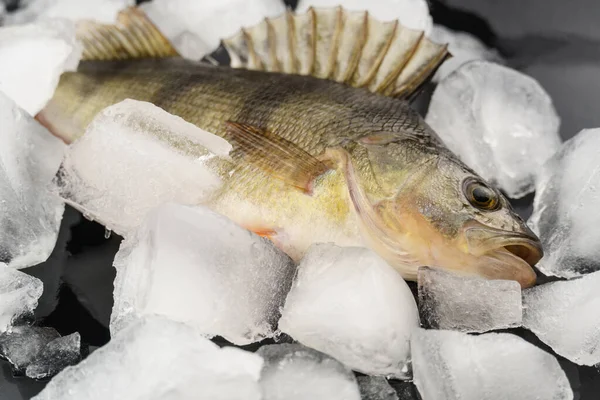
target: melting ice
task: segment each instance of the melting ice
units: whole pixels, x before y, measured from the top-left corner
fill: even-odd
[[[67,336],[57,338],[51,341],[37,354],[33,360],[27,367],[25,373],[27,377],[34,379],[46,379],[54,376],[68,366],[77,364],[81,359],[81,339],[79,333],[74,333]]]
[[[29,0],[25,7],[15,12],[8,15],[7,20],[8,24],[19,24],[34,21],[40,19],[57,18],[73,20],[89,19],[105,23],[114,23],[118,12],[126,7],[135,5],[135,0],[87,0],[83,1],[79,0]]]
[[[10,330],[0,335],[0,355],[11,363],[14,373],[19,374],[25,373],[27,367],[34,361],[36,357],[44,348],[47,344],[60,336],[58,332],[54,328],[23,325],[14,327]]]

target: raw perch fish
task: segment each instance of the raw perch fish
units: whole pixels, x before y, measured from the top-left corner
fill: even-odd
[[[10,267],[22,268],[32,266],[47,260],[55,245],[64,208],[63,202],[56,196],[51,194],[47,189],[61,162],[66,146],[61,140],[53,136],[6,95],[0,92],[0,260]]]
[[[26,367],[25,375],[30,378],[39,380],[50,378],[57,374],[65,368],[71,365],[74,365],[81,361],[81,338],[79,333],[73,333],[73,334],[55,339],[50,342],[40,351],[32,362]]]
[[[38,279],[22,272],[6,266],[6,264],[0,263],[0,333],[4,332],[11,327],[12,323],[19,320],[24,321],[29,319],[33,319],[33,312],[43,291],[43,283]]]
[[[79,0],[31,0],[21,9],[8,15],[7,20],[7,24],[20,24],[45,19],[55,18],[68,19],[74,21],[85,19],[90,19],[107,23],[115,23],[118,12],[126,7],[135,5],[135,0],[87,0],[83,1]]]
[[[518,337],[511,334],[490,333],[478,336],[473,336],[460,332],[420,329],[414,333],[411,344],[413,361],[414,381],[423,399],[448,400],[527,400],[538,399],[573,400],[573,394],[566,376],[556,359],[551,355]]]
[[[94,352],[84,360],[75,366],[68,367],[51,380],[42,392],[32,399],[39,400],[99,400],[116,399],[141,400],[262,400],[258,382],[263,361],[259,356],[234,348],[219,349],[217,345],[204,338],[194,329],[184,324],[154,317],[136,321],[113,337],[110,342]]]
[[[512,69],[486,61],[473,61],[463,65],[439,83],[434,92],[427,115],[426,121],[439,135],[447,147],[484,178],[497,185],[513,198],[519,198],[533,191],[535,178],[542,164],[559,149],[561,141],[558,133],[560,121],[549,96],[534,79]]]
[[[524,306],[523,325],[534,333],[557,353],[577,364],[593,366],[600,363],[600,348],[597,341],[600,336],[600,315],[598,311],[600,307],[600,271],[569,281],[554,282],[534,287],[523,292],[523,302]]]
[[[429,328],[453,330],[465,332],[485,332],[490,330],[517,327],[521,326],[522,314],[521,288],[517,282],[505,280],[487,280],[476,277],[465,277],[435,268],[423,267],[419,269],[418,285],[419,309],[422,325]]]
[[[298,268],[298,274],[286,300],[279,326],[281,330],[303,344],[333,356],[354,370],[372,375],[381,375],[405,378],[410,375],[408,364],[410,335],[418,326],[418,314],[414,298],[407,284],[384,260],[371,250],[360,248],[344,248],[329,244],[317,244],[312,246]]]
[[[23,325],[14,327],[9,331],[5,332],[0,335],[0,357],[4,358],[10,362],[14,374],[20,375],[25,373],[26,369],[46,346],[48,343],[61,336],[54,328]]]
[[[296,269],[291,259],[273,245],[270,241],[240,227],[225,217],[202,207],[195,208],[167,203],[155,210],[135,233],[123,242],[115,260],[116,276],[114,295],[115,301],[111,317],[111,333],[119,332],[134,316],[153,314],[163,315],[175,320],[189,323],[208,336],[219,335],[238,345],[248,344],[272,336],[284,302],[292,282]]]
[[[109,229],[126,236],[128,232],[141,224],[145,215],[153,208],[166,202],[173,201],[183,204],[198,204],[221,186],[222,181],[215,171],[216,158],[227,156],[231,147],[225,140],[201,129],[149,103],[132,100],[126,100],[102,111],[88,127],[84,136],[69,148],[55,182],[56,190],[68,203],[72,204],[90,218],[95,219],[100,217],[103,224]]]
[[[338,361],[325,354],[298,344],[278,344],[264,346],[259,349],[257,354],[263,357],[265,362],[261,374],[260,382],[263,393],[264,400],[299,400],[316,399],[339,400],[361,400],[356,380],[352,372]]]
[[[570,278],[581,276],[588,273],[600,270],[600,214],[597,209],[600,199],[600,160],[598,156],[600,145],[600,128],[583,130],[564,144],[563,146],[543,167],[537,184],[532,216],[528,222],[531,227],[539,236],[544,248],[544,256],[537,266],[544,274]]]

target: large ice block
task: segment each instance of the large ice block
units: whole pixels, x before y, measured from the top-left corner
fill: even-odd
[[[484,178],[499,186],[511,197],[519,198],[533,191],[535,178],[542,164],[556,152],[561,142],[558,132],[560,121],[549,96],[534,79],[512,69],[486,61],[471,61],[463,65],[439,83],[433,94],[425,121],[436,131],[447,147]]]
[[[38,300],[42,294],[43,290],[43,283],[38,279],[29,275],[14,269],[6,267],[6,264],[0,263],[0,333],[5,331],[11,327],[13,321],[31,319],[34,310],[37,306]]]
[[[464,332],[483,332],[495,329],[502,329],[520,326],[522,321],[522,311],[521,288],[518,282],[506,280],[490,280],[474,277],[461,276],[437,268],[421,267],[418,272],[418,283],[419,309],[422,325],[436,329],[458,330]]]
[[[476,336],[451,331],[419,329],[413,333],[411,344],[414,376],[415,382],[422,399],[451,400],[523,400],[540,399],[569,400],[573,399],[573,394],[566,376],[555,357],[514,335],[502,333],[492,333]]]
[[[600,213],[598,213],[600,177],[600,159],[597,151],[600,146],[600,128],[583,130],[564,144],[560,150],[543,166],[539,179],[536,184],[536,194],[531,218],[528,222],[533,231],[540,237],[544,250],[544,256],[537,266],[544,274],[570,278],[600,270]]]
[[[325,354],[298,344],[275,344],[261,347],[257,352],[265,361],[261,375],[260,382],[263,393],[264,400],[295,400],[316,399],[339,400],[360,400],[361,398],[355,377],[352,372],[338,361]]]
[[[63,203],[57,196],[50,194],[47,188],[59,167],[66,147],[64,143],[53,136],[6,95],[0,91],[0,261],[17,268],[28,267],[44,261],[49,257],[55,245],[64,207]]]
[[[234,348],[220,349],[190,326],[166,319],[153,317],[136,321],[113,337],[109,343],[94,352],[79,364],[67,368],[53,378],[43,391],[33,398],[39,400],[97,400],[116,399],[139,400],[262,400],[258,382],[263,361],[259,356]]]
[[[338,247],[332,244],[318,244],[312,246],[298,268],[298,274],[286,300],[279,326],[281,330],[303,344],[333,356],[352,369],[368,374],[401,377],[408,377],[409,340],[411,333],[418,325],[418,313],[414,298],[408,286],[398,273],[373,251],[356,247]]]
[[[88,127],[84,136],[70,146],[55,182],[59,193],[67,202],[84,213],[87,217],[95,219],[118,234],[125,235],[140,224],[147,213],[153,208],[169,201],[185,204],[199,204],[221,186],[221,179],[217,171],[232,147],[226,140],[201,129],[149,103],[132,100],[125,100],[102,111]]]
[[[29,0],[25,7],[11,14],[7,17],[8,24],[21,24],[42,19],[55,18],[68,19],[74,21],[86,19],[106,23],[114,23],[118,12],[126,7],[135,5],[136,0],[87,0],[83,1],[79,0]]]
[[[78,332],[67,336],[57,338],[48,343],[36,356],[32,362],[27,367],[25,373],[27,377],[34,379],[46,379],[54,376],[68,366],[77,364],[81,359],[81,338]]]
[[[136,233],[122,243],[121,248],[115,259],[116,274],[114,295],[115,301],[111,317],[111,332],[119,331],[135,315],[157,314],[191,324],[208,336],[220,335],[236,344],[247,344],[272,335],[295,272],[295,266],[291,259],[268,241],[240,227],[225,217],[206,208],[167,204],[154,211]]]
[[[594,365],[600,363],[600,349],[598,345],[598,339],[600,335],[600,315],[597,311],[600,307],[600,271],[573,280],[554,282],[528,289],[523,292],[523,302],[524,306],[523,325],[535,333],[542,341],[550,346],[555,352],[580,365]]]
[[[9,331],[0,334],[0,356],[8,360],[11,364],[14,374],[23,374],[28,366],[46,346],[47,344],[60,336],[58,332],[52,328],[23,325],[14,327]]]
[[[0,27],[0,90],[10,97],[31,115],[37,114],[52,97],[58,83],[60,75],[65,71],[73,71],[77,68],[82,50],[75,38],[75,28],[72,22],[64,20],[47,20],[20,26]]]

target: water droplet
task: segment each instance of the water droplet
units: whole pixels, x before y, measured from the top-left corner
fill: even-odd
[[[104,235],[105,239],[109,239],[111,235],[112,231],[110,229],[106,228],[105,229],[105,233]]]

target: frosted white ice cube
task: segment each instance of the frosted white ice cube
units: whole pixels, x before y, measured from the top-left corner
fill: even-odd
[[[512,198],[522,197],[533,190],[535,177],[543,163],[557,151],[561,142],[558,132],[560,121],[549,96],[534,79],[512,69],[486,61],[471,61],[463,65],[440,82],[433,94],[425,121],[436,131],[447,147],[484,178],[499,186]]]
[[[62,141],[53,136],[12,100],[0,91],[0,262],[5,262],[11,267],[28,267],[44,261],[49,257],[55,245],[64,207],[63,202],[56,196],[50,193],[47,188],[60,165],[66,146]]]
[[[474,277],[461,276],[437,268],[421,267],[418,272],[419,310],[422,324],[430,328],[454,330],[465,332],[483,332],[495,329],[501,329],[521,326],[522,312],[521,288],[518,282],[506,280],[490,280]]]
[[[418,313],[414,298],[406,283],[395,270],[373,251],[356,247],[338,247],[331,244],[318,244],[311,247],[298,268],[298,274],[287,297],[279,325],[281,330],[303,344],[333,356],[352,369],[368,374],[401,377],[408,377],[409,340],[411,333],[418,325]]]
[[[0,262],[0,332],[6,331],[14,320],[22,318],[26,318],[33,313],[33,310],[37,307],[38,301],[43,291],[43,283],[38,279],[22,272],[8,267],[4,264]]]
[[[209,53],[217,48],[221,40],[235,34],[243,27],[248,27],[262,22],[265,17],[274,17],[282,15],[285,11],[284,3],[279,0],[256,0],[251,2],[240,0],[203,1],[193,0],[153,0],[140,6],[157,26],[161,32],[167,36],[172,42],[177,42],[176,38],[186,31],[193,33],[199,38],[200,42],[205,44],[205,54]]]
[[[53,328],[23,325],[14,327],[10,330],[0,335],[0,355],[11,363],[14,373],[23,374],[28,366],[46,346],[47,344],[60,336],[58,332]]]
[[[432,19],[429,12],[428,4],[426,0],[373,0],[369,1],[359,0],[299,0],[297,8],[298,11],[306,11],[310,6],[323,8],[324,7],[335,7],[340,5],[349,10],[358,11],[366,10],[374,17],[382,21],[388,21],[398,19],[405,27],[424,31],[428,34],[431,30],[432,26]]]
[[[361,398],[355,377],[351,371],[338,361],[325,354],[298,344],[275,344],[261,347],[256,353],[264,358],[264,364],[261,375],[260,382],[263,393],[264,400],[295,400],[316,399],[339,400],[360,400]]]
[[[58,84],[60,75],[65,71],[74,71],[77,67],[81,54],[81,47],[75,40],[75,26],[71,22],[64,20],[46,20],[35,23],[19,26],[0,27],[0,90],[10,97],[31,115],[37,114],[52,96]]]
[[[77,364],[81,359],[81,339],[79,333],[74,333],[67,336],[57,338],[51,341],[39,352],[31,363],[26,367],[26,376],[33,379],[46,379],[55,375],[68,366]]]
[[[169,201],[185,204],[198,204],[221,186],[221,179],[217,172],[217,166],[232,148],[227,141],[201,129],[149,103],[132,100],[126,100],[101,111],[88,127],[84,136],[70,146],[56,181],[58,193],[69,203],[89,217],[97,220],[118,234],[123,235],[140,224],[145,216],[152,208]]]
[[[10,24],[20,24],[42,19],[55,18],[68,19],[73,21],[82,20],[94,20],[108,24],[116,22],[116,17],[119,11],[129,6],[135,5],[135,0],[87,0],[83,1],[79,0],[34,0],[28,2],[26,6],[8,16],[7,21]]]
[[[415,383],[423,399],[450,400],[521,400],[542,399],[565,400],[573,399],[573,393],[565,374],[555,357],[514,335],[501,333],[491,333],[475,336],[453,331],[418,329],[413,335],[411,344],[414,376]]]
[[[362,400],[404,400],[399,398],[395,390],[390,385],[386,379],[382,377],[364,376],[357,377]]]
[[[270,241],[240,227],[225,217],[202,207],[195,208],[167,203],[153,212],[137,232],[121,244],[121,248],[115,259],[116,274],[114,295],[115,301],[111,317],[111,332],[117,332],[135,315],[157,314],[191,324],[209,336],[219,335],[236,344],[247,344],[271,336],[295,273],[295,266],[289,257],[275,247]]]
[[[43,391],[33,398],[39,400],[97,400],[116,399],[139,400],[261,400],[260,389],[258,382],[263,361],[259,356],[234,348],[220,349],[194,329],[184,324],[161,318],[154,317],[136,321],[113,337],[109,343],[94,352],[79,364],[67,368],[53,378]]]
[[[600,159],[597,152],[600,147],[600,128],[583,130],[564,144],[560,150],[543,166],[536,188],[536,196],[534,201],[533,214],[528,222],[534,232],[540,237],[544,250],[544,258],[536,265],[544,274],[570,278],[580,276],[586,273],[600,270],[600,214],[597,209],[600,199]]]
[[[580,365],[594,365],[600,363],[600,349],[598,345],[598,339],[600,335],[600,315],[597,311],[600,307],[600,271],[569,281],[552,282],[523,291],[523,302],[524,306],[523,325],[535,333],[542,341],[550,346],[555,352]]]

